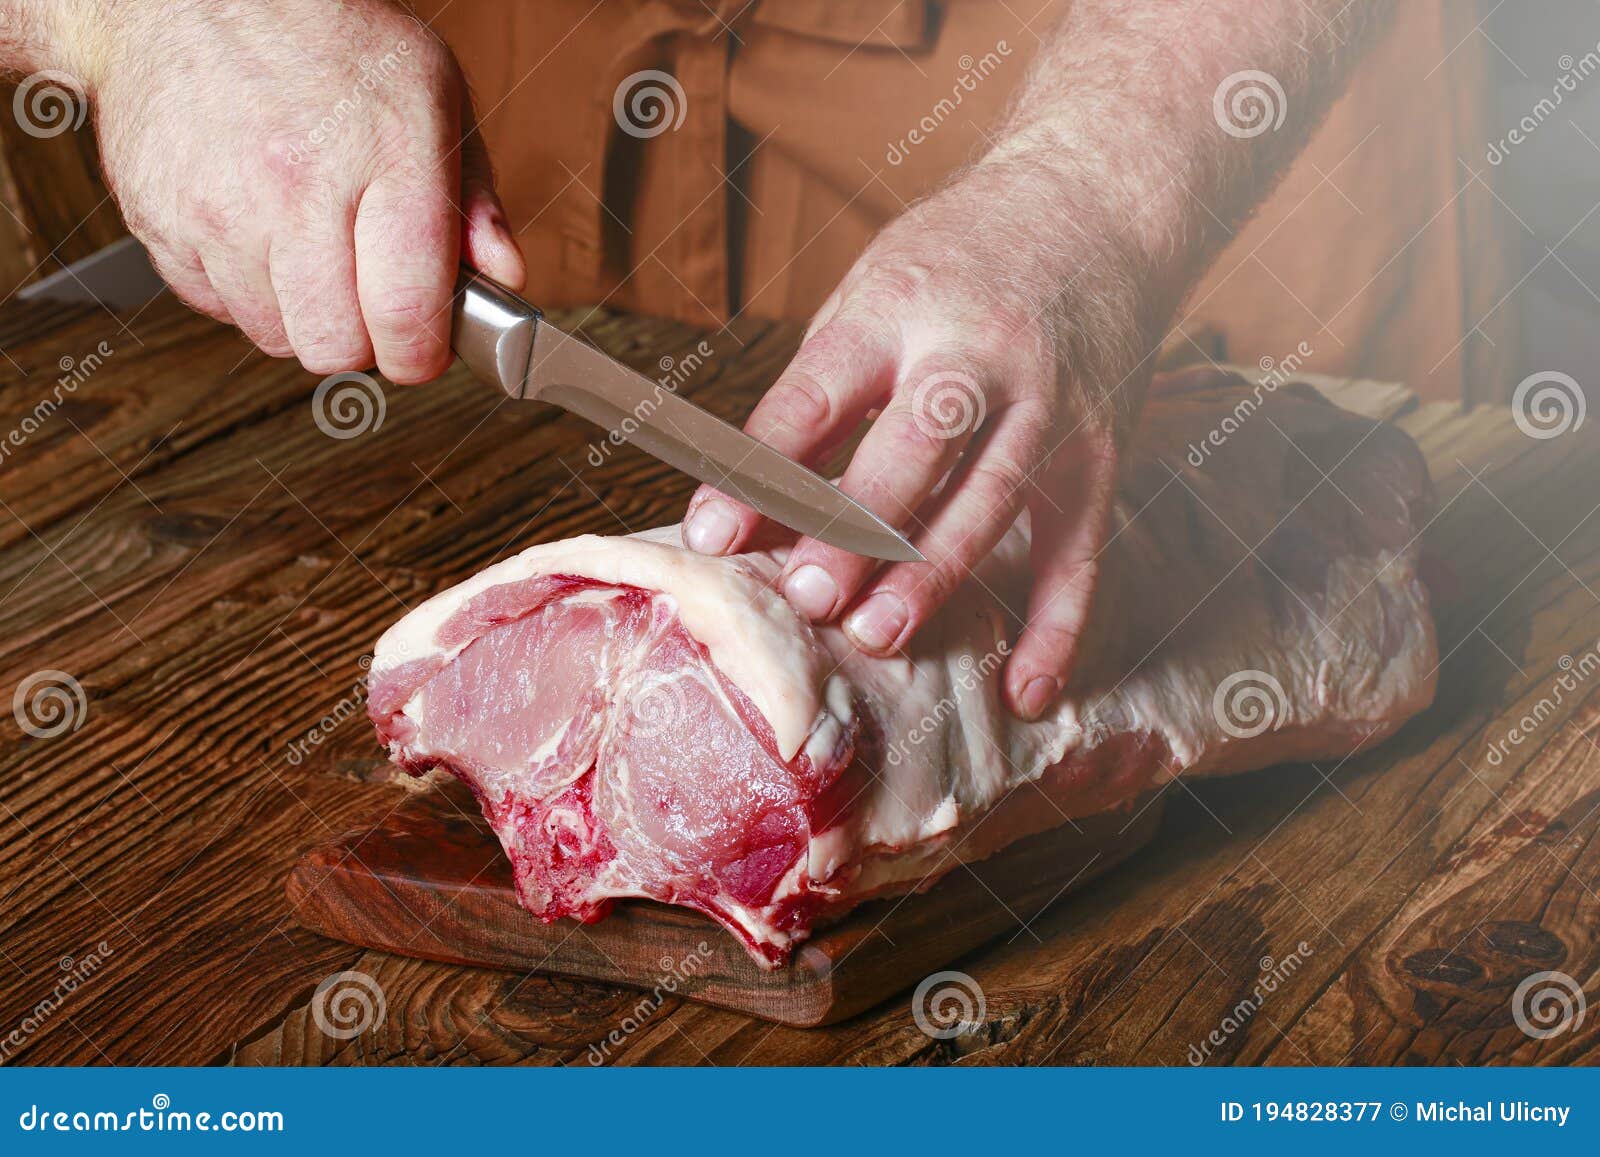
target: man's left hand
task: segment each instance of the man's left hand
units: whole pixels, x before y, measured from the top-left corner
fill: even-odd
[[[1135,283],[1100,230],[1081,220],[1062,228],[1059,192],[1026,156],[976,167],[948,188],[911,208],[875,239],[816,317],[796,357],[755,409],[746,427],[751,435],[802,462],[815,463],[879,410],[839,484],[844,491],[907,534],[929,561],[886,565],[802,537],[791,552],[779,581],[790,602],[815,623],[839,619],[855,644],[876,654],[898,650],[972,573],[1026,508],[1031,518],[1033,582],[1022,629],[1006,669],[1005,692],[1014,713],[1034,719],[1051,705],[1067,679],[1089,607],[1113,495],[1119,415],[1131,412],[1146,381],[1136,309],[1115,298]],[[703,553],[728,554],[744,549],[762,520],[753,510],[708,487],[699,490],[684,524],[686,545]]]

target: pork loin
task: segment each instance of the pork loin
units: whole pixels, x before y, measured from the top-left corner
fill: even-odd
[[[1386,736],[1432,700],[1437,649],[1416,545],[1431,499],[1425,464],[1403,432],[1335,408],[1308,386],[1262,387],[1206,370],[1159,379],[1126,463],[1085,655],[1070,691],[1042,721],[1019,723],[1001,705],[1000,671],[1026,602],[1028,530],[1024,517],[976,575],[896,658],[856,652],[838,628],[808,626],[773,589],[782,550],[713,559],[682,550],[676,526],[615,539],[592,536],[534,546],[429,599],[391,628],[377,644],[369,684],[369,712],[394,761],[412,773],[442,767],[470,784],[512,862],[521,903],[544,919],[600,920],[617,899],[643,897],[700,910],[726,926],[762,963],[778,966],[815,925],[870,897],[928,886],[953,868],[1067,820],[1118,806],[1173,778],[1246,771],[1289,760],[1335,759]]]

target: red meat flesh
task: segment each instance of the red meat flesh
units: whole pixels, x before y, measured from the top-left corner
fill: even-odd
[[[785,949],[751,936],[740,910],[764,911],[778,903],[786,877],[802,872],[818,798],[851,757],[848,740],[819,769],[804,752],[788,763],[778,755],[768,723],[744,695],[715,670],[704,648],[683,630],[670,597],[557,576],[486,592],[443,626],[441,637],[468,637],[489,620],[498,621],[446,663],[404,666],[373,678],[372,696],[381,734],[407,742],[426,735],[426,748],[407,748],[401,761],[411,771],[442,766],[472,786],[513,864],[520,900],[547,922],[566,915],[590,922],[604,916],[616,895],[640,895],[698,909],[719,919],[764,959],[780,960]],[[797,914],[766,912],[761,923],[793,921]]]

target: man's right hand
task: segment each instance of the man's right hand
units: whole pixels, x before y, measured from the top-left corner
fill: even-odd
[[[419,22],[383,0],[49,0],[65,66],[83,83],[94,105],[103,166],[129,228],[148,248],[160,273],[187,303],[239,329],[272,356],[296,356],[308,371],[323,374],[373,366],[398,383],[424,382],[448,368],[452,291],[461,261],[517,289],[526,270],[496,194],[460,69],[449,50]]]

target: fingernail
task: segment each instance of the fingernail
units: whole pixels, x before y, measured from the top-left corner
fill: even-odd
[[[1022,718],[1030,721],[1039,718],[1054,700],[1059,690],[1059,684],[1056,679],[1045,676],[1036,676],[1025,685],[1019,698],[1018,704]]]
[[[738,528],[737,520],[734,513],[723,503],[708,499],[691,517],[686,536],[689,547],[696,552],[709,555],[721,555],[728,549]]]
[[[902,600],[892,593],[881,592],[870,597],[850,615],[846,623],[846,630],[859,645],[868,650],[881,651],[890,649],[901,635],[907,621],[907,610]]]
[[[838,597],[838,588],[832,577],[819,566],[807,564],[798,568],[788,576],[783,585],[783,592],[790,603],[811,621],[824,621],[830,616]]]

